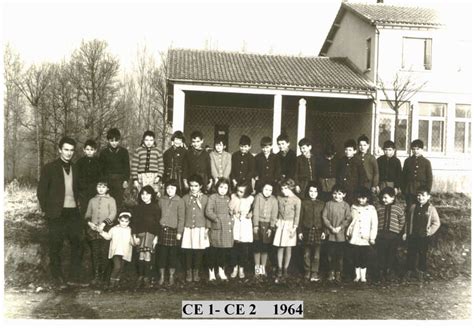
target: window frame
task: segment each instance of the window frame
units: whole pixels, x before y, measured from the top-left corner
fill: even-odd
[[[395,113],[393,109],[392,110],[388,102],[390,101],[386,99],[382,99],[378,101],[380,103],[378,111],[377,136],[381,135],[380,134],[380,118],[384,116],[384,115],[390,118],[392,124],[393,122],[393,127],[390,132],[390,140],[394,141],[396,145],[397,144],[394,137],[395,131],[394,127],[398,123],[395,120]],[[406,120],[407,124],[406,134],[405,149],[397,149],[397,154],[404,155],[408,155],[410,152],[410,142],[411,138],[410,134],[411,126],[410,117],[411,103],[408,101],[401,106],[406,106],[406,113],[401,113],[399,112],[398,116],[398,120]],[[385,103],[386,107],[383,106],[383,103]],[[377,144],[379,141],[377,139]]]
[[[420,138],[420,133],[419,129],[420,125],[420,121],[428,121],[428,136],[425,142],[425,147],[424,151],[430,154],[438,155],[442,155],[446,154],[447,148],[447,114],[448,104],[441,102],[428,102],[424,101],[422,102],[418,102],[417,125],[418,137],[416,138]],[[433,123],[434,121],[439,122],[443,122],[442,136],[441,145],[441,151],[432,151],[432,141]],[[444,116],[426,116],[420,114],[420,109],[423,104],[436,104],[444,106]]]
[[[366,39],[366,71],[370,71],[372,68],[371,64],[372,48],[372,37],[371,39],[370,37]]]
[[[432,71],[433,67],[433,39],[428,37],[416,37],[402,36],[402,58],[401,69],[408,71]],[[415,67],[413,66],[407,67],[406,60],[407,56],[406,55],[406,50],[407,48],[405,40],[418,40],[423,41],[423,65]]]
[[[465,150],[464,151],[460,151],[456,150],[456,129],[454,129],[454,139],[453,152],[457,154],[461,154],[466,155],[471,154],[472,150],[472,145],[471,143],[470,148],[466,152],[467,146],[470,140],[469,136],[472,132],[472,117],[471,104],[465,103],[455,103],[454,124],[455,127],[456,123],[465,123],[464,132],[464,141],[463,145]],[[470,112],[470,117],[457,117],[456,114],[457,107],[458,105],[465,106],[469,106],[470,108],[471,114]]]

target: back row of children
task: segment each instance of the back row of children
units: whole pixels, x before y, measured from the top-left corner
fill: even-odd
[[[77,162],[80,173],[80,193],[85,204],[95,195],[95,184],[99,176],[105,177],[109,184],[110,192],[121,208],[123,197],[123,192],[127,187],[131,175],[134,187],[138,190],[145,185],[152,185],[158,192],[160,183],[175,178],[178,182],[178,194],[183,195],[189,188],[188,178],[195,173],[204,179],[203,193],[209,193],[219,178],[226,178],[230,180],[233,188],[239,182],[247,182],[252,185],[253,190],[260,191],[264,182],[270,182],[274,184],[282,178],[292,178],[296,183],[296,194],[302,195],[309,181],[317,181],[320,188],[320,198],[327,201],[331,198],[331,189],[337,183],[342,185],[347,191],[346,201],[350,203],[354,202],[354,192],[357,187],[362,186],[369,188],[373,193],[377,193],[386,186],[392,186],[398,194],[403,190],[408,206],[416,202],[416,191],[419,186],[426,186],[430,191],[432,184],[431,162],[422,155],[423,144],[422,140],[414,140],[411,145],[413,155],[406,159],[402,170],[401,162],[395,155],[395,145],[391,140],[384,143],[384,155],[377,159],[369,153],[370,141],[365,135],[360,136],[357,141],[347,140],[344,145],[344,156],[340,159],[336,157],[335,147],[331,145],[326,146],[322,155],[318,157],[312,153],[312,142],[306,138],[301,139],[298,144],[302,155],[298,156],[290,147],[289,136],[282,134],[276,139],[280,150],[276,155],[272,151],[272,138],[263,136],[260,144],[262,151],[255,156],[250,153],[251,141],[249,137],[244,135],[239,139],[239,150],[231,155],[227,152],[224,139],[219,137],[215,139],[213,151],[209,153],[203,146],[204,142],[203,134],[199,131],[194,131],[191,135],[191,147],[187,150],[183,133],[177,130],[171,137],[172,146],[162,154],[155,145],[155,134],[151,131],[144,132],[141,144],[134,152],[130,167],[128,150],[120,146],[120,132],[115,128],[108,131],[107,135],[108,145],[101,152],[99,158],[94,157],[97,147],[94,141],[88,140],[84,146],[85,156]]]
[[[169,262],[170,283],[174,281],[176,250],[180,243],[186,258],[186,280],[199,280],[199,268],[202,262],[203,250],[212,244],[209,257],[216,268],[221,279],[226,279],[221,262],[229,251],[234,269],[231,276],[245,276],[243,270],[249,243],[256,240],[255,265],[256,274],[264,274],[269,242],[278,247],[278,277],[285,276],[291,256],[291,247],[296,245],[296,235],[300,214],[300,199],[292,192],[302,195],[305,189],[309,199],[316,201],[319,188],[322,199],[327,200],[332,197],[334,201],[342,204],[342,198],[346,197],[350,204],[357,200],[355,206],[365,206],[371,193],[355,192],[366,185],[374,192],[379,191],[378,164],[374,157],[367,153],[369,143],[365,135],[359,138],[359,154],[355,155],[356,144],[352,139],[345,143],[345,157],[336,165],[334,147],[327,147],[323,158],[319,161],[311,153],[312,143],[306,139],[300,140],[299,144],[302,155],[298,157],[290,150],[288,137],[282,135],[277,139],[281,152],[277,155],[272,154],[272,138],[264,137],[261,142],[262,152],[254,158],[250,153],[250,137],[241,136],[239,151],[230,156],[225,150],[223,139],[216,139],[214,152],[209,155],[202,147],[203,139],[201,132],[193,132],[190,151],[183,147],[184,135],[180,132],[174,132],[172,139],[174,145],[163,154],[164,164],[154,144],[154,135],[150,130],[143,135],[142,146],[137,149],[133,157],[131,170],[135,188],[140,189],[138,205],[150,205],[148,209],[134,210],[135,214],[126,213],[120,216],[120,220],[132,217],[137,226],[129,245],[138,245],[140,251],[139,282],[148,283],[150,257],[156,244],[160,245],[159,257],[160,283],[163,283],[165,262]],[[384,147],[385,155],[378,159],[382,173],[381,186],[387,185],[382,196],[395,199],[395,194],[401,185],[413,196],[417,187],[431,179],[431,170],[428,160],[424,161],[418,149],[423,148],[421,141],[415,140],[412,144],[414,155],[413,161],[405,162],[404,174],[398,172],[401,166],[393,155],[394,145],[388,141]],[[120,192],[128,185],[127,170],[128,152],[117,144],[121,137],[117,129],[112,129],[107,136],[109,144],[99,157],[99,173],[106,177],[102,184],[110,188],[112,197],[121,201]],[[337,243],[345,241],[346,230],[352,242],[355,228],[367,231],[366,226],[360,227],[349,213],[348,206],[331,206],[331,202],[324,206],[323,216],[334,207],[337,219],[335,223],[323,219],[327,230],[331,268],[330,279],[340,279],[341,246]],[[298,237],[306,241],[305,266],[308,277],[318,281],[316,264],[319,254],[320,239],[327,236],[318,230],[318,224],[314,223],[308,230],[301,228]],[[367,252],[356,238],[355,245],[357,263],[356,278],[365,280],[364,261]],[[151,208],[162,175],[166,183],[166,196],[160,200],[160,206]],[[184,205],[184,227],[168,217],[183,214],[183,206],[179,206],[177,199],[187,188],[190,192],[183,197]],[[269,200],[280,178],[284,178],[278,203]],[[86,157],[77,164],[91,165],[93,158],[87,148],[94,148],[90,142],[85,145]],[[101,225],[90,225],[91,229],[104,237],[111,238]],[[386,224],[388,230],[398,234],[404,225],[399,218],[398,229],[392,228],[392,222]],[[207,206],[208,197],[201,191],[210,191],[213,185],[216,193],[210,196],[211,206]],[[318,210],[316,203],[306,206],[313,217]],[[422,242],[413,243],[416,251],[427,248]],[[253,226],[250,221],[253,203],[253,217],[263,217],[262,222],[255,218]],[[261,201],[274,204],[263,206],[263,215],[259,214]],[[254,205],[252,192],[254,184],[258,192]],[[225,198],[232,188],[237,191],[232,198]],[[368,244],[373,244],[375,239],[372,228]],[[221,220],[215,218],[228,212],[229,218]],[[429,186],[422,193],[429,200]],[[377,226],[377,217],[371,221],[370,227]],[[409,181],[402,178],[412,174],[413,180]],[[433,224],[437,220],[429,218],[427,225]],[[210,278],[215,277],[215,270],[211,269]],[[114,257],[111,244],[109,257]],[[319,201],[320,208],[325,203]],[[294,175],[296,182],[290,178]]]

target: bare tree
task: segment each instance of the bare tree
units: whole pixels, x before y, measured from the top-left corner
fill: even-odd
[[[427,83],[427,81],[421,82],[416,79],[412,76],[408,74],[402,74],[397,72],[390,84],[385,84],[382,78],[378,77],[378,87],[382,91],[389,106],[395,112],[394,137],[394,141],[398,140],[398,120],[400,108],[405,104],[409,103],[412,97],[420,91]]]
[[[5,82],[4,105],[4,135],[5,155],[4,159],[5,169],[5,177],[9,180],[17,176],[17,163],[18,155],[17,148],[18,144],[20,127],[25,110],[24,99],[19,88],[18,87],[16,82],[20,80],[23,67],[19,55],[15,53],[9,44],[7,44],[4,51],[4,76]]]
[[[51,64],[41,64],[40,66],[32,65],[16,84],[28,101],[33,110],[35,132],[36,136],[37,158],[37,178],[38,178],[45,159],[45,140],[47,128],[47,123],[48,117],[46,107],[47,100],[46,96],[51,85]]]
[[[77,96],[78,104],[83,113],[84,128],[88,131],[88,137],[94,137],[99,141],[105,129],[116,123],[118,118],[114,115],[116,108],[116,102],[120,85],[117,77],[119,70],[119,61],[107,52],[107,42],[98,40],[93,40],[87,42],[83,41],[79,49],[74,52],[71,59],[70,70],[70,77],[73,84],[78,91]]]

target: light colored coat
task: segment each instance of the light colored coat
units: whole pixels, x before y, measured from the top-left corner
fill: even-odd
[[[346,234],[349,238],[349,243],[354,245],[363,246],[368,246],[374,243],[377,235],[378,225],[378,219],[376,210],[374,206],[370,205],[362,206],[352,205],[351,210],[352,221],[347,230]]]

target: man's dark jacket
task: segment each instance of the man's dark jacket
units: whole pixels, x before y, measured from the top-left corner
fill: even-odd
[[[61,214],[63,208],[65,195],[65,183],[62,162],[60,158],[45,165],[42,169],[37,189],[37,197],[42,211],[45,212],[47,218],[58,218]],[[76,203],[78,205],[78,172],[75,166],[71,164],[71,168],[73,175],[73,190]]]

